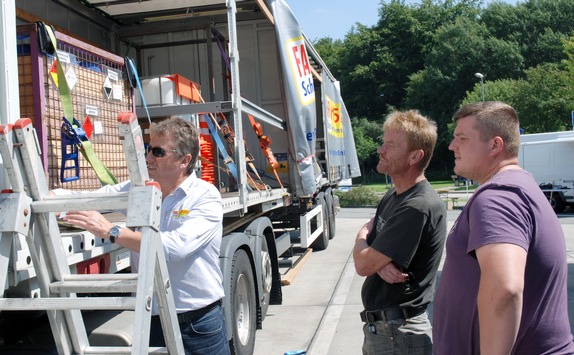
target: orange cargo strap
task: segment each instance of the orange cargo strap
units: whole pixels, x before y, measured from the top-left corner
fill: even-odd
[[[215,185],[215,174],[213,148],[213,143],[211,140],[211,136],[209,133],[207,122],[205,122],[203,114],[199,116],[200,140],[200,151],[201,173],[201,179]]]
[[[252,115],[248,114],[251,124],[260,143],[260,147],[264,154],[267,158],[272,168],[276,178],[282,189],[283,185],[281,181],[277,172],[279,165],[270,147],[271,143],[272,143],[271,139],[267,136],[263,135],[263,129],[260,123],[256,122]]]
[[[219,113],[220,118],[221,116],[221,121],[218,122],[216,118],[212,113],[208,113],[212,120],[214,124],[217,128],[223,135],[228,144],[227,149],[227,153],[232,157],[234,153],[232,147],[234,143],[235,135],[234,131],[227,121],[226,117],[223,113]],[[253,162],[254,160],[252,156],[248,151],[246,145],[245,147],[246,161],[248,165],[259,181],[260,182],[256,182],[251,175],[247,171],[247,176],[251,182],[250,186],[258,190],[258,191],[266,189],[267,185],[263,181],[258,172]],[[202,96],[198,89],[193,84],[191,88],[194,94],[199,98],[200,102],[205,103],[205,101]]]

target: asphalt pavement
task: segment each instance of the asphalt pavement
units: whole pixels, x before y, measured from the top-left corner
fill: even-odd
[[[262,330],[257,331],[254,355],[282,355],[290,351],[304,351],[308,355],[347,355],[360,354],[363,338],[359,313],[362,309],[360,290],[364,279],[356,274],[351,253],[357,231],[375,212],[375,208],[343,208],[336,216],[337,232],[326,250],[312,253],[306,260],[289,286],[283,286],[283,304],[270,306]],[[566,236],[569,275],[568,288],[571,329],[574,325],[574,213],[570,212],[558,215]],[[460,212],[459,209],[448,210],[448,224],[449,230]],[[463,192],[459,199],[459,208],[466,200]]]

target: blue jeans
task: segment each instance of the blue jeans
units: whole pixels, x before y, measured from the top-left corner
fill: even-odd
[[[363,327],[364,337],[364,341],[362,350],[364,355],[400,354],[425,355],[432,355],[432,327],[428,318],[428,314],[425,312],[407,320],[402,319],[389,321],[378,321],[371,323],[366,323]]]
[[[180,329],[182,336],[182,340],[186,355],[230,355],[230,349],[227,337],[222,307],[216,306],[203,316],[190,322],[180,324]],[[161,347],[165,346],[165,342],[159,317],[152,317],[150,332],[150,346],[154,346]]]

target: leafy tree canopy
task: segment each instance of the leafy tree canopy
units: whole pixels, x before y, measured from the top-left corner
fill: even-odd
[[[483,73],[485,99],[503,101],[513,105],[520,115],[522,128],[530,133],[571,128],[570,114],[574,106],[574,0],[527,0],[514,5],[498,1],[484,7],[481,0],[422,0],[416,4],[408,4],[403,0],[381,0],[378,23],[370,27],[358,23],[353,26],[342,41],[326,38],[315,41],[318,51],[341,83],[342,94],[349,112],[354,122],[356,143],[363,139],[365,143],[358,143],[362,162],[368,172],[376,162],[376,137],[370,136],[372,129],[367,122],[381,123],[386,115],[394,110],[417,109],[437,122],[439,129],[439,141],[429,169],[450,177],[452,166],[452,155],[447,148],[453,134],[450,125],[452,114],[463,104],[482,100],[482,83],[475,73]]]

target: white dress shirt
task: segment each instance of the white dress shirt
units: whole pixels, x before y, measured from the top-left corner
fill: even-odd
[[[222,238],[222,225],[223,213],[221,196],[218,190],[211,184],[191,174],[171,195],[164,197],[161,208],[160,233],[175,301],[176,313],[183,313],[188,311],[202,308],[224,297],[221,270],[219,266],[220,247]],[[96,192],[121,192],[130,191],[131,183],[127,181],[114,185],[108,185],[101,188]],[[139,253],[131,251],[131,263],[133,272],[137,272],[139,265]],[[154,302],[153,313],[158,315],[157,302]]]

